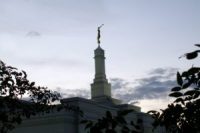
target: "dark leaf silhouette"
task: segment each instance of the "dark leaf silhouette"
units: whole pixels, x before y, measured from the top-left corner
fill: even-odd
[[[200,44],[195,44],[195,46],[200,47]]]
[[[178,85],[182,86],[183,82],[182,78],[179,72],[177,72],[177,81]]]
[[[199,72],[200,70],[200,68],[198,67],[193,67],[188,70],[188,75],[193,75]]]
[[[173,102],[177,103],[182,102],[180,103],[185,104],[184,101],[184,99],[180,98],[178,98]]]
[[[181,89],[181,87],[175,87],[170,90],[172,91],[180,91]]]
[[[169,96],[174,97],[179,97],[184,95],[180,92],[174,92],[170,94],[169,95]]]
[[[132,112],[132,110],[122,110],[117,112],[117,115],[113,115],[110,111],[106,111],[106,112],[105,116],[102,117],[96,121],[86,120],[82,120],[81,123],[85,125],[85,129],[88,130],[89,128],[89,132],[87,133],[119,133],[116,131],[121,131],[123,133],[133,132],[136,133],[140,133],[141,129],[141,126],[139,124],[143,123],[142,122],[134,124],[133,121],[129,123],[126,121],[125,116]],[[136,128],[134,127],[138,127],[137,131]],[[131,126],[133,127],[130,127]]]
[[[53,101],[58,100],[60,98],[59,94],[55,92],[55,93],[49,90],[45,87],[35,86],[35,82],[31,82],[27,79],[27,75],[25,71],[20,71],[19,72],[17,68],[11,66],[7,66],[3,61],[0,61],[0,124],[1,122],[0,131],[2,133],[6,133],[10,130],[14,129],[17,123],[18,124],[19,124],[24,121],[22,121],[22,117],[30,118],[32,116],[38,113],[43,112],[49,112],[54,106],[50,105]],[[28,94],[30,97],[30,101],[24,101],[20,98],[22,98],[24,94]]]
[[[169,106],[160,113],[156,111],[150,111],[149,114],[151,114],[154,119],[153,127],[161,126],[165,126],[167,130],[167,132],[182,133],[190,132],[191,133],[196,133],[200,131],[200,124],[199,126],[200,120],[200,72],[200,68],[198,67],[193,67],[192,65],[192,67],[185,71],[180,75],[179,71],[177,74],[177,84],[179,85],[171,89],[172,93],[168,95],[175,98],[174,102],[168,105]],[[185,54],[186,59],[190,59],[188,60],[195,59],[200,51],[200,50],[198,50]],[[200,44],[196,44],[195,46],[200,47]]]
[[[185,91],[184,95],[188,95],[192,96],[198,91],[194,90],[190,90],[186,92]]]
[[[108,119],[112,119],[112,115],[110,111],[106,111],[106,116]]]
[[[185,89],[189,87],[192,83],[193,82],[188,81],[190,82],[188,82],[184,84],[183,83],[182,89]]]
[[[198,56],[198,52],[200,51],[193,51],[195,52],[187,53],[185,55],[188,60],[190,60],[196,58]]]

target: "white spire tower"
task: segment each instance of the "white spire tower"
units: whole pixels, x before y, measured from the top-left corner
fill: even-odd
[[[94,60],[95,58],[95,76],[93,84],[91,84],[91,87],[92,99],[96,98],[105,97],[111,97],[111,86],[108,82],[106,78],[105,69],[105,60],[104,51],[100,46],[100,44],[97,49],[94,51],[95,55]]]
[[[105,60],[104,51],[100,46],[100,29],[103,25],[103,24],[99,27],[98,28],[98,34],[97,38],[98,48],[94,50],[95,58],[94,56],[95,62],[95,76],[94,81],[91,85],[91,93],[92,99],[96,99],[108,97],[111,98],[111,87],[110,82],[109,84],[106,78],[105,67]]]

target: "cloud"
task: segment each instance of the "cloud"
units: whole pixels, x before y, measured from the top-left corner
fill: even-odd
[[[27,37],[37,37],[41,36],[41,33],[40,33],[36,31],[31,31],[27,33],[26,36]]]
[[[123,88],[124,87],[128,87],[126,86],[130,83],[120,78],[111,78],[110,81],[112,85],[112,88],[116,90],[119,89]]]
[[[170,80],[161,81],[157,79],[156,80],[153,76],[152,78],[150,77],[147,82],[142,81],[143,83],[136,87],[135,92],[134,90],[135,95],[134,93],[135,98],[139,99],[143,99],[145,98],[150,99],[158,97],[162,97],[166,96],[167,93],[170,89],[172,87],[175,85],[176,81]],[[139,79],[142,80],[144,79]],[[146,80],[145,78],[144,80]]]
[[[178,68],[157,68],[155,69],[154,69],[148,73],[148,74],[152,76],[153,75],[161,75],[165,77],[170,77],[171,79],[172,75],[173,77],[176,72],[177,72]]]
[[[59,94],[60,93],[62,98],[78,97],[79,97],[88,98],[86,99],[90,98],[90,90],[84,89],[66,89],[58,87],[56,90]]]
[[[112,86],[112,91],[113,97],[114,97],[121,100],[126,103],[137,105],[141,107],[142,107],[142,111],[146,111],[154,109],[158,110],[161,108],[165,108],[167,104],[167,103],[171,102],[171,98],[168,97],[168,94],[171,88],[176,85],[175,75],[178,69],[176,68],[158,68],[151,70],[148,74],[147,72],[148,77],[137,79],[133,81],[129,81],[121,78],[112,78],[111,77],[110,82]],[[77,97],[90,98],[90,90],[88,89],[62,89],[58,87],[57,90],[59,93],[60,91],[63,98],[73,97]]]
[[[118,98],[123,100],[126,102],[132,102],[139,101],[145,99],[167,98],[169,92],[172,87],[176,85],[175,77],[175,73],[176,73],[178,69],[176,68],[156,68],[158,69],[154,69],[148,73],[148,77],[144,78],[137,79],[133,82],[127,81],[123,79],[119,78],[117,78],[111,79],[111,82],[113,91],[113,95]]]
[[[166,69],[160,68],[156,68],[158,69],[154,69],[148,73],[148,77],[137,79],[135,81],[131,82],[121,78],[111,78],[110,80],[112,87],[112,92],[113,96],[124,101],[125,102],[133,103],[137,103],[143,100],[143,101],[149,99],[149,100],[160,99],[166,99],[171,88],[176,85],[175,74],[176,73],[178,69],[174,68],[164,68]],[[62,89],[58,87],[57,90],[63,94],[60,94],[64,97],[73,97],[78,96],[86,98],[92,97],[90,95],[90,90],[82,89]]]

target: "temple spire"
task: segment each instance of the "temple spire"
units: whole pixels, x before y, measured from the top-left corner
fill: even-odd
[[[103,25],[103,23],[100,27],[99,25],[97,32],[98,30],[97,40],[98,46],[95,50],[94,52],[95,56],[94,55],[95,63],[95,76],[94,81],[91,85],[92,100],[93,99],[101,97],[111,97],[111,86],[108,82],[106,77],[105,66],[105,60],[104,51],[100,46],[100,29]]]

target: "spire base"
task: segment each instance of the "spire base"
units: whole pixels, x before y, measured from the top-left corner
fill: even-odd
[[[91,93],[92,99],[105,96],[110,97],[111,97],[111,84],[106,81],[97,81],[92,84],[91,85]]]

